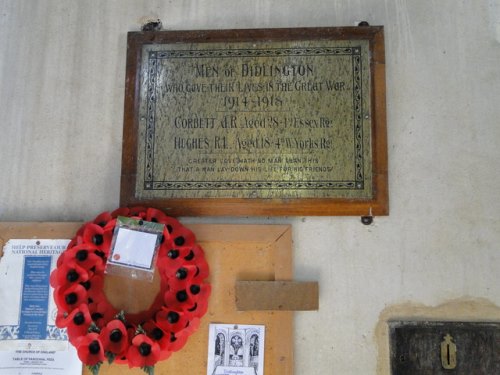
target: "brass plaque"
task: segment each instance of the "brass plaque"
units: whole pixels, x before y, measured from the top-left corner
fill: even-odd
[[[155,42],[145,41],[136,47],[136,62],[133,121],[136,127],[134,200],[139,202],[184,199],[206,200],[231,199],[257,200],[296,199],[374,200],[374,109],[372,53],[373,41],[363,36],[340,39],[323,37],[312,38],[304,32],[301,38],[230,38],[222,41],[191,37],[181,42],[167,38]],[[152,33],[134,33],[146,36]]]
[[[390,351],[391,375],[408,375],[421,374],[444,375],[450,374],[457,375],[485,375],[500,374],[500,324],[496,322],[464,322],[442,321],[390,321],[389,325],[390,333]]]

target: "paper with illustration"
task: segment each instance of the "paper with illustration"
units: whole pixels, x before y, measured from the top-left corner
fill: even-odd
[[[208,358],[207,375],[263,375],[264,361],[265,327],[261,325],[214,324],[210,324],[209,331],[209,343]]]

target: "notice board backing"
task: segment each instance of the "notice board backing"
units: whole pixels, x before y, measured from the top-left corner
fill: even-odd
[[[209,283],[213,286],[207,314],[203,317],[199,328],[188,340],[186,346],[166,360],[155,364],[156,373],[165,374],[206,374],[208,343],[208,323],[263,324],[266,328],[266,335],[264,369],[264,374],[293,375],[293,311],[237,311],[235,301],[235,280],[253,280],[258,281],[291,280],[293,276],[291,241],[291,228],[287,225],[218,225],[192,224],[187,226],[197,236],[197,242],[205,249],[205,255],[210,267]],[[139,311],[148,307],[156,292],[151,283],[111,276],[106,278],[104,290],[113,304],[128,311]],[[28,222],[0,222],[0,250],[10,238],[70,239],[83,223],[71,223],[49,222],[42,223]],[[119,375],[125,370],[132,374],[145,374],[141,369],[128,369],[127,365],[105,364],[101,367],[100,374]],[[91,374],[85,367],[83,374]],[[8,285],[0,285],[3,289]]]

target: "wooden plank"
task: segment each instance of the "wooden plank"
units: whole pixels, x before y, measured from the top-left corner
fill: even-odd
[[[319,306],[319,290],[317,282],[269,281],[242,281],[240,280],[236,282],[236,306],[239,311],[270,310],[281,311],[318,310]]]
[[[216,225],[194,224],[186,226],[192,230],[205,251],[205,255],[210,267],[209,281],[212,288],[212,293],[207,314],[203,317],[198,331],[190,337],[185,347],[180,351],[175,353],[167,360],[156,364],[155,374],[206,374],[208,343],[208,324],[213,323],[263,324],[266,328],[266,343],[264,373],[276,375],[293,375],[293,312],[287,311],[237,311],[235,301],[235,282],[245,277],[254,280],[275,280],[283,275],[292,277],[291,226],[281,225]],[[0,240],[4,245],[10,238],[37,238],[42,239],[71,238],[82,223],[0,223]],[[117,279],[110,278],[105,284],[105,290],[110,300],[127,310],[144,309],[148,308],[148,297],[154,297],[156,290],[153,283],[149,288],[142,287],[132,280]],[[131,374],[145,374],[139,369],[129,369],[125,366],[116,364],[110,365],[104,364],[99,371],[101,375],[122,375],[124,371]],[[142,306],[138,306],[138,300],[144,301]],[[89,370],[85,368],[83,374],[90,374]],[[280,264],[274,264],[278,258]],[[121,290],[114,294],[113,290]]]

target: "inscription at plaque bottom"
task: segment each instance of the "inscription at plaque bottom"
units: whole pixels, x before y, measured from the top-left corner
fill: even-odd
[[[372,171],[369,45],[367,40],[317,40],[309,41],[167,44],[144,45],[142,51],[139,111],[138,154],[136,198],[143,199],[165,198],[339,198],[372,199]]]

